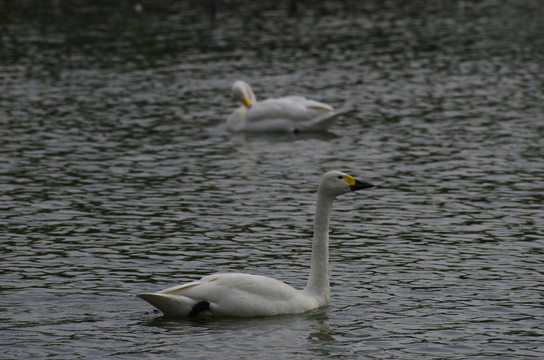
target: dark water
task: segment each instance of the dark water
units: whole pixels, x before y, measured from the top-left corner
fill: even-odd
[[[218,2],[217,16],[212,26],[205,2],[142,2],[39,1],[1,2],[0,93],[0,204],[1,208],[0,317],[2,358],[143,358],[224,359],[265,358],[538,359],[544,351],[544,5],[539,1],[300,1],[296,14],[289,14],[287,1]],[[197,321],[165,320],[132,294],[163,289],[217,271],[241,271],[268,275],[302,288],[307,277],[316,185],[322,171],[340,169],[377,184],[371,191],[339,197],[333,210],[331,236],[331,306],[307,314],[264,319]],[[230,84],[237,78],[250,82],[259,98],[299,93],[350,110],[325,134],[308,136],[227,134],[220,127],[237,105],[230,98]]]

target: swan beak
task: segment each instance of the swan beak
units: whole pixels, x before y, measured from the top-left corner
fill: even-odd
[[[241,99],[241,101],[246,107],[250,107],[251,105],[251,103],[249,99],[245,96]]]
[[[354,184],[350,185],[350,187],[351,191],[355,191],[359,190],[373,187],[374,185],[370,183],[364,181],[356,180],[356,178]]]

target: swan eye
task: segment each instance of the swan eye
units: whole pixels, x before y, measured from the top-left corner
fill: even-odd
[[[343,179],[343,177],[344,176],[340,175],[339,174],[338,179]]]

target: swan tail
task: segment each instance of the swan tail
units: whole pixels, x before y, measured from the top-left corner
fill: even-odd
[[[209,304],[206,300],[200,301],[184,296],[159,293],[144,293],[136,295],[136,296],[146,301],[159,310],[167,317],[182,317],[182,318],[195,316],[204,311],[209,311]]]

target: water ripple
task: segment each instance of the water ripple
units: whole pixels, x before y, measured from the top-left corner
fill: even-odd
[[[389,0],[343,4],[332,1],[299,5],[300,13],[289,17],[274,4],[256,0],[243,6],[233,1],[220,7],[214,26],[203,20],[204,8],[190,1],[167,5],[142,3],[142,12],[116,4],[35,6],[7,4],[0,64],[0,126],[1,130],[0,207],[3,215],[0,272],[2,345],[6,356],[15,358],[84,357],[247,358],[264,352],[297,359],[334,358],[538,358],[543,351],[542,280],[544,174],[542,24],[536,3],[463,1],[446,4]],[[272,276],[303,288],[308,273],[316,186],[321,173],[334,167],[375,183],[375,189],[338,198],[331,218],[331,306],[307,314],[269,319],[183,321],[163,319],[131,294],[160,289],[218,271],[241,271]],[[260,98],[300,93],[350,110],[325,134],[293,136],[285,135],[228,134],[220,127],[235,105],[229,94],[230,83],[240,77],[251,83]]]

